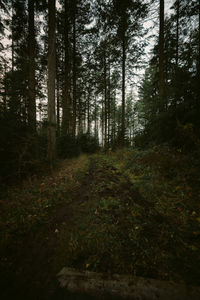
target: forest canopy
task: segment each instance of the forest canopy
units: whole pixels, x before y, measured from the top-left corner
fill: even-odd
[[[50,161],[60,158],[70,157],[81,152],[94,152],[100,148],[111,149],[127,145],[143,147],[164,143],[187,149],[195,148],[199,142],[200,84],[200,5],[198,0],[186,1],[175,0],[170,2],[162,0],[158,1],[122,0],[95,1],[89,0],[48,0],[8,1],[0,0],[1,13],[0,26],[0,126],[1,130],[0,139],[1,180],[7,180],[10,176],[22,174],[37,167],[38,162],[47,158]]]

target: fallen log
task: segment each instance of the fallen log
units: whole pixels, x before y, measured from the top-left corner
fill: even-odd
[[[145,300],[200,300],[200,287],[189,286],[182,284],[177,284],[165,281],[125,275],[99,273],[87,271],[79,271],[75,269],[64,267],[58,274],[58,279],[61,287],[67,289],[68,292],[73,293],[77,293],[83,295],[87,295],[95,297],[95,299],[122,299]]]

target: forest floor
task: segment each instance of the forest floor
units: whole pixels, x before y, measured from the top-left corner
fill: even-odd
[[[156,147],[148,151],[130,150],[120,150],[106,154],[82,155],[77,158],[60,162],[53,174],[44,176],[40,178],[33,177],[28,180],[18,187],[14,186],[1,193],[0,210],[0,299],[43,299],[64,299],[63,292],[58,286],[57,273],[65,266],[85,270],[100,272],[128,274],[200,286],[200,168],[199,153],[194,153],[189,155],[164,147]]]

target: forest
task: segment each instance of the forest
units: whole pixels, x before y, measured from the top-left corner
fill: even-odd
[[[58,299],[161,299],[200,300],[200,96],[200,0],[0,0],[0,300],[27,299],[33,300]],[[80,284],[67,284],[70,275]],[[76,286],[72,292],[69,286]]]

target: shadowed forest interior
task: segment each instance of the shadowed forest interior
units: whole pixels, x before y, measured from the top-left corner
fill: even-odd
[[[0,283],[0,299],[82,299],[80,295],[76,298],[60,287],[57,274],[64,267],[106,274],[124,274],[194,287],[200,285],[200,98],[200,0],[25,0],[0,0]],[[200,289],[198,296],[184,299],[200,299]]]

